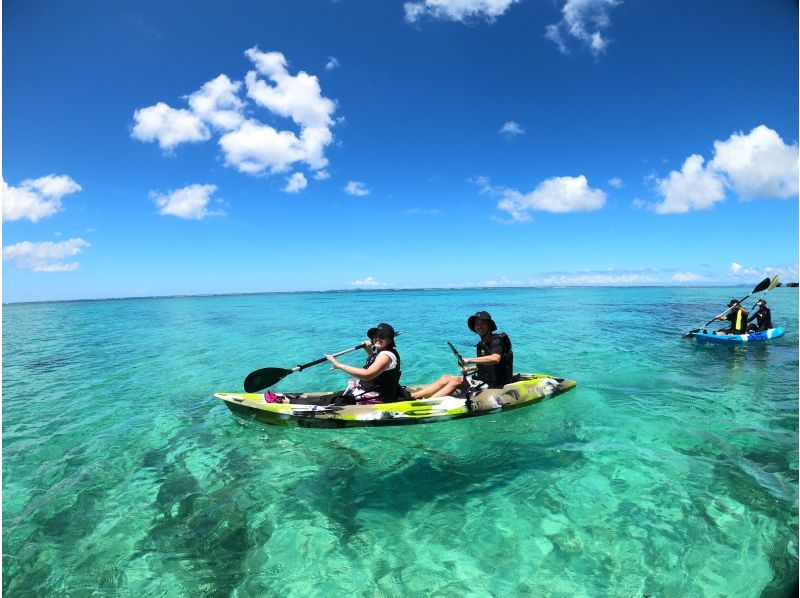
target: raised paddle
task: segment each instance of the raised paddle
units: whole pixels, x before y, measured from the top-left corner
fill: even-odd
[[[324,357],[308,363],[296,366],[290,369],[267,367],[251,372],[244,381],[244,390],[248,393],[254,393],[273,385],[292,373],[326,362],[328,358]],[[363,342],[353,347],[333,354],[333,357],[338,357],[365,347]],[[402,333],[398,332],[394,336],[398,336]]]
[[[767,277],[760,282],[753,290],[739,301],[740,305],[743,302],[753,294],[767,289],[771,283],[770,279]],[[728,309],[700,327],[692,330],[684,334],[682,338],[690,338],[705,328],[712,323],[719,317],[723,317],[729,312],[731,308]]]
[[[757,306],[757,302],[763,298],[767,293],[775,288],[780,285],[780,275],[776,275],[772,280],[770,284],[767,289],[763,292],[757,301],[753,306],[750,311],[753,311]]]

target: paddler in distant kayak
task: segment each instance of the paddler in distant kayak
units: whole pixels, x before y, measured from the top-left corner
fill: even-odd
[[[731,325],[727,328],[715,331],[717,335],[726,334],[724,335],[732,334],[737,335],[746,333],[748,311],[740,306],[739,300],[734,298],[728,303],[729,311],[726,316],[718,316],[715,320],[725,321],[729,321]]]
[[[763,299],[759,299],[756,304],[758,310],[753,315],[749,317],[747,321],[750,322],[754,319],[756,320],[756,324],[749,324],[747,331],[750,332],[761,332],[773,328],[771,320],[771,311],[767,306],[767,302]]]
[[[332,355],[324,355],[335,369],[339,369],[354,378],[349,381],[347,389],[337,394],[335,402],[339,404],[371,404],[396,401],[399,388],[400,372],[400,356],[395,345],[395,331],[390,324],[382,323],[368,330],[367,336],[370,340],[364,342],[364,348],[368,355],[364,368],[343,364]]]
[[[468,328],[480,336],[480,340],[476,346],[476,357],[463,359],[466,367],[462,368],[462,376],[444,375],[437,381],[411,394],[411,398],[416,399],[432,397],[450,396],[460,393],[468,398],[487,388],[494,387],[501,387],[511,382],[513,375],[513,354],[511,342],[505,333],[494,334],[498,327],[488,312],[481,310],[467,320]],[[466,374],[472,371],[476,372],[472,378],[467,378]]]

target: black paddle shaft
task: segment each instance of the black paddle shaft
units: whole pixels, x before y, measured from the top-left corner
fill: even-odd
[[[289,371],[292,372],[300,371],[309,367],[323,363],[328,359],[324,357],[308,363],[296,366]],[[332,356],[337,357],[341,355],[360,349],[364,347],[364,343],[360,343],[354,347],[337,353]]]
[[[244,381],[244,388],[247,393],[254,393],[275,384],[290,374],[327,361],[327,357],[325,357],[303,364],[298,365],[291,369],[277,368],[264,368],[251,372]],[[355,351],[364,347],[363,342],[351,348],[336,353],[331,356],[338,357],[351,352]],[[402,332],[397,332],[394,336],[399,336]]]

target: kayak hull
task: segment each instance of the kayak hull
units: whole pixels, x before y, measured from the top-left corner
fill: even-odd
[[[577,384],[573,381],[542,374],[517,374],[511,383],[501,388],[492,388],[485,390],[468,400],[449,396],[445,397],[364,405],[319,405],[303,403],[304,398],[317,400],[331,394],[323,392],[291,395],[291,403],[267,403],[264,393],[215,393],[215,397],[221,399],[235,415],[272,425],[330,428],[402,425],[440,422],[455,419],[485,415],[527,406],[558,395],[571,389]],[[417,387],[408,387],[412,392]]]
[[[754,342],[758,343],[783,336],[785,332],[784,328],[780,327],[776,327],[765,331],[739,335],[718,335],[702,333],[695,334],[694,337],[699,344],[708,344],[739,345]]]

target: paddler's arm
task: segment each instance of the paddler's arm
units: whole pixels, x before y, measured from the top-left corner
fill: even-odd
[[[361,368],[354,366],[343,364],[330,354],[325,356],[335,369],[340,369],[347,374],[365,381],[371,380],[379,375],[391,365],[391,359],[385,355],[379,355],[373,364],[368,368]]]
[[[364,350],[369,354],[367,355],[371,355],[373,347],[371,341],[369,340],[365,340],[363,344],[363,345]]]
[[[463,360],[465,364],[498,364],[501,360],[501,354],[492,354],[479,357],[465,358]]]

